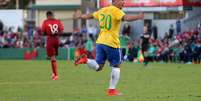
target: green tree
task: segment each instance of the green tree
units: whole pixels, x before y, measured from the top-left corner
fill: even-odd
[[[16,0],[11,0],[5,5],[0,6],[0,9],[16,9]],[[27,9],[28,8],[28,4],[31,2],[33,2],[34,4],[35,0],[19,0],[19,9]]]

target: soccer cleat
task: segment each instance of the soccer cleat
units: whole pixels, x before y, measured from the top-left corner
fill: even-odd
[[[52,75],[52,80],[58,80],[59,78],[57,75],[53,74]]]
[[[53,75],[52,80],[58,80],[60,78],[58,76],[54,76]]]
[[[83,64],[87,63],[87,56],[84,54],[82,55],[75,60],[74,64],[76,65]]]
[[[115,89],[108,89],[107,95],[110,96],[117,96],[124,95],[122,93]]]

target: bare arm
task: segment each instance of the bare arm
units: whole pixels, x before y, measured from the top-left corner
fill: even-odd
[[[74,15],[74,18],[77,19],[93,19],[93,17],[92,13],[86,14],[82,14],[80,10],[77,10]]]
[[[136,15],[127,14],[123,17],[123,21],[133,21],[141,19],[145,18],[144,17],[144,13],[140,13],[142,14]]]
[[[89,14],[81,14],[80,18],[83,19],[93,19],[93,15],[91,13]]]

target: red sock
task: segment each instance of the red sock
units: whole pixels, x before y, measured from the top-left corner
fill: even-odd
[[[57,65],[57,64],[56,60],[52,60],[51,62],[52,66],[52,71],[55,76],[58,76]]]

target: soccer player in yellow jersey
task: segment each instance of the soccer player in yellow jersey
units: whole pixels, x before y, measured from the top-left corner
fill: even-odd
[[[137,15],[132,15],[126,14],[121,10],[124,4],[124,0],[112,0],[112,5],[102,8],[99,10],[93,13],[89,14],[82,14],[79,11],[75,13],[75,18],[82,19],[90,19],[94,18],[94,19],[98,20],[100,28],[100,32],[98,38],[96,42],[96,60],[90,59],[89,59],[85,56],[83,56],[75,60],[75,65],[82,64],[87,64],[90,69],[93,69],[97,71],[101,71],[104,65],[106,60],[108,60],[112,69],[111,73],[111,77],[107,94],[109,96],[121,95],[121,94],[116,88],[116,86],[119,80],[120,76],[120,68],[121,60],[120,43],[119,36],[120,26],[122,21],[132,21],[145,18],[144,17],[144,14],[142,13],[136,16]]]

